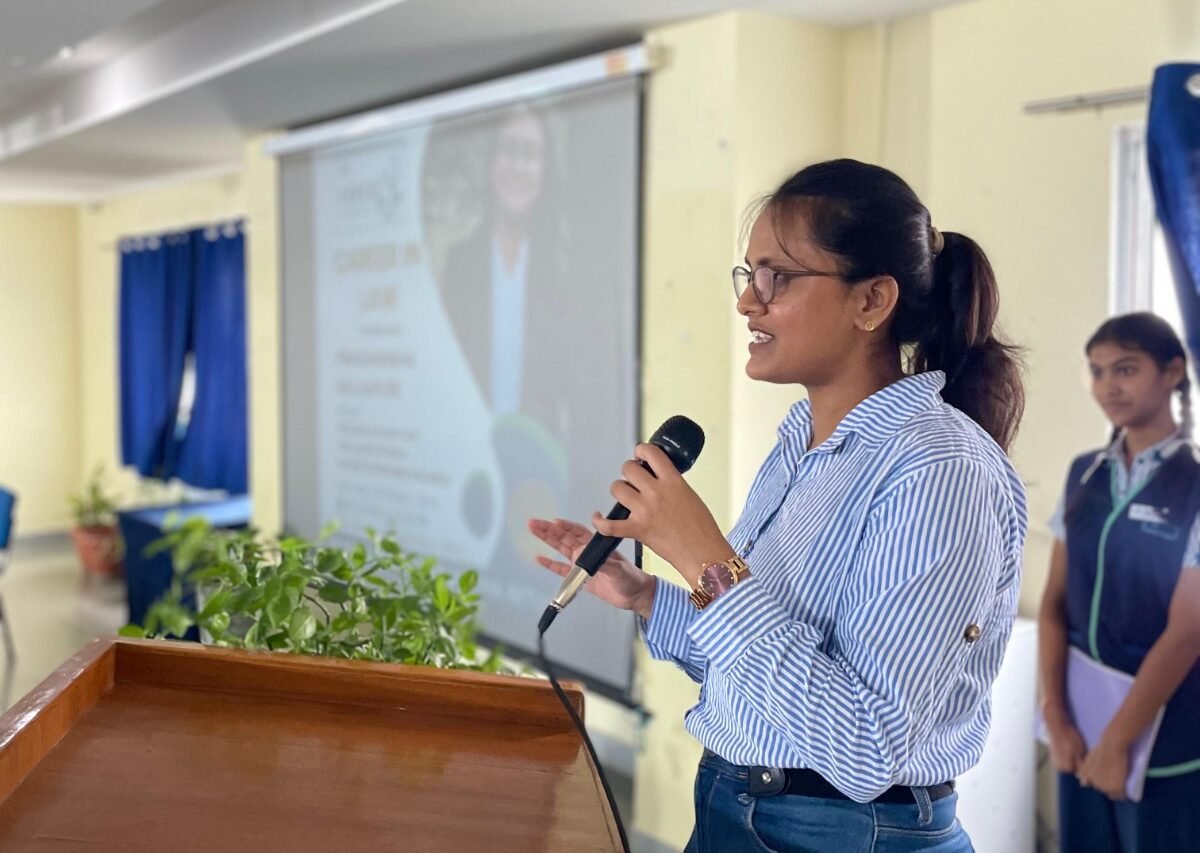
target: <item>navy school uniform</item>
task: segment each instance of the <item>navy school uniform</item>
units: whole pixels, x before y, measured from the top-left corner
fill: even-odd
[[[1055,532],[1067,547],[1067,618],[1069,643],[1107,665],[1134,675],[1151,648],[1165,630],[1170,602],[1181,572],[1200,565],[1200,452],[1188,441],[1174,436],[1137,456],[1130,471],[1124,468],[1122,440],[1106,450],[1082,455],[1071,466],[1062,513]],[[1138,804],[1112,801],[1099,792],[1081,787],[1073,775],[1060,773],[1059,808],[1063,853],[1156,853],[1160,851],[1200,851],[1200,666],[1195,666],[1168,703],[1152,755],[1143,800]]]

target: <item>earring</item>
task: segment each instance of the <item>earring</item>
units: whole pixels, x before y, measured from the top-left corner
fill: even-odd
[[[865,331],[869,332],[873,332],[876,327],[875,321],[868,321],[865,325]]]

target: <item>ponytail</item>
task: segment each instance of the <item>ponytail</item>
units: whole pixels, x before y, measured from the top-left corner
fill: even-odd
[[[947,376],[942,399],[970,416],[1007,452],[1016,432],[1024,407],[1024,395],[1017,349],[999,338],[994,329],[998,308],[998,290],[991,266],[979,245],[961,234],[938,232],[931,224],[929,212],[902,178],[885,169],[846,158],[811,165],[786,180],[766,202],[777,212],[776,227],[789,228],[801,216],[805,229],[817,245],[839,257],[845,281],[854,282],[877,276],[891,276],[899,285],[899,300],[889,328],[893,344],[910,352],[909,367],[912,372],[942,370]]]
[[[953,232],[935,233],[934,240],[942,249],[932,259],[933,280],[930,296],[930,319],[913,352],[912,367],[914,371],[942,370],[947,376],[942,398],[972,418],[1006,451],[1012,443],[1023,412],[1024,394],[1017,349],[997,337],[994,327],[998,312],[998,288],[991,265],[981,248],[970,238]]]

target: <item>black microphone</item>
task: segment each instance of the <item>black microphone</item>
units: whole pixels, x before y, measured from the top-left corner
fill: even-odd
[[[544,633],[555,618],[570,602],[582,587],[599,569],[622,541],[620,537],[607,536],[596,533],[576,560],[575,565],[565,578],[557,594],[544,612],[539,622],[539,633]],[[648,442],[663,450],[680,473],[686,473],[694,464],[704,445],[704,433],[700,426],[685,416],[678,415],[670,418],[652,435]],[[628,518],[630,511],[618,501],[606,517],[611,520],[622,520]],[[644,461],[638,460],[644,469],[650,469]]]

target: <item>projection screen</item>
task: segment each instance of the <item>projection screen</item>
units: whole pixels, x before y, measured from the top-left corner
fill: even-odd
[[[341,120],[354,131],[281,152],[281,194],[283,285],[285,523],[288,530],[312,537],[329,521],[339,522],[338,542],[361,541],[365,528],[394,532],[405,549],[434,557],[445,571],[479,570],[483,632],[514,652],[534,649],[536,620],[560,581],[533,561],[544,549],[525,529],[528,517],[562,517],[583,521],[613,504],[607,490],[637,441],[640,83],[633,75],[372,131],[368,121]],[[630,690],[633,619],[582,594],[552,629],[552,656],[578,675],[625,695]]]

